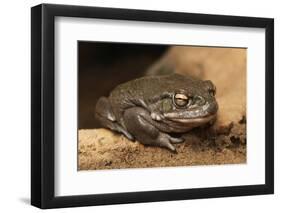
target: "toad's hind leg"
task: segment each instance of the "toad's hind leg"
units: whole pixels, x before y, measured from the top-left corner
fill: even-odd
[[[123,134],[130,140],[134,141],[134,137],[124,128],[116,121],[116,118],[113,112],[110,104],[107,98],[105,97],[101,97],[98,101],[96,105],[95,111],[95,115],[96,119],[98,119],[101,124],[101,125],[114,131],[116,131]]]
[[[129,132],[134,135],[137,140],[141,143],[147,145],[158,146],[167,148],[172,151],[176,153],[176,150],[172,143],[182,142],[182,140],[180,139],[176,139],[167,134],[160,131],[153,125],[153,121],[148,111],[142,108],[138,107],[134,107],[134,108],[127,109],[124,114],[124,122]]]

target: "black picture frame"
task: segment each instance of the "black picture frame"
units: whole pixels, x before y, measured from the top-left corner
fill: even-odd
[[[270,194],[274,193],[274,87],[274,20],[270,18],[264,18],[233,16],[201,14],[155,11],[119,9],[95,7],[42,4],[31,8],[31,124],[31,204],[43,209],[50,208],[69,207],[127,203],[148,202],[205,198],[210,198],[266,194]],[[264,28],[266,33],[265,64],[266,115],[265,142],[265,184],[257,185],[235,186],[230,186],[209,188],[169,190],[122,193],[64,196],[56,197],[54,194],[55,184],[54,180],[55,176],[54,165],[54,121],[55,123],[54,99],[54,18],[59,16],[68,17],[95,18],[107,19],[141,21],[150,22],[174,23],[244,27],[257,28]]]

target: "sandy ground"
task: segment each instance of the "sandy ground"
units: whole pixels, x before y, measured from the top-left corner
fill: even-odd
[[[221,135],[216,138],[202,138],[195,134],[190,134],[185,136],[186,139],[184,143],[175,145],[178,153],[176,154],[162,148],[144,146],[137,142],[132,142],[125,138],[124,136],[116,134],[106,129],[95,129],[91,130],[79,130],[79,170],[106,169],[135,168],[155,167],[174,166],[202,165],[223,164],[229,164],[246,163],[246,140],[239,140],[234,133],[227,136]],[[242,124],[240,128],[241,133],[240,138],[245,138],[243,131],[244,125]]]
[[[222,48],[213,48],[173,47],[157,62],[151,67],[150,73],[162,66],[171,66],[179,73],[192,75],[204,79],[209,79],[213,81],[217,88],[217,99],[219,106],[219,112],[217,122],[211,128],[198,128],[184,135],[185,141],[184,143],[176,145],[177,155],[165,149],[156,147],[148,147],[136,142],[135,143],[128,140],[123,136],[102,128],[84,129],[79,129],[78,160],[79,170],[106,169],[155,167],[172,166],[205,165],[221,164],[246,163],[246,56],[246,49]]]

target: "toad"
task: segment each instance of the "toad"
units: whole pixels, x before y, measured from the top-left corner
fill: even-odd
[[[169,75],[147,76],[129,81],[119,85],[111,91],[109,97],[101,97],[96,104],[95,115],[100,122],[102,126],[123,134],[131,141],[136,140],[145,145],[159,146],[164,147],[176,153],[176,150],[173,144],[184,142],[184,139],[180,137],[175,137],[173,133],[185,133],[196,127],[213,123],[216,118],[218,107],[215,97],[216,89],[213,83],[209,80],[204,81],[199,79],[195,79],[191,77],[177,74],[167,74]]]

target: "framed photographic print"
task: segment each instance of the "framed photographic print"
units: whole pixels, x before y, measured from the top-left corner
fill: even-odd
[[[31,204],[41,208],[51,208],[175,200],[249,195],[270,194],[274,191],[274,53],[274,20],[269,18],[244,17],[170,12],[43,4],[31,8],[31,37],[32,41],[31,86],[32,90],[31,191]]]

